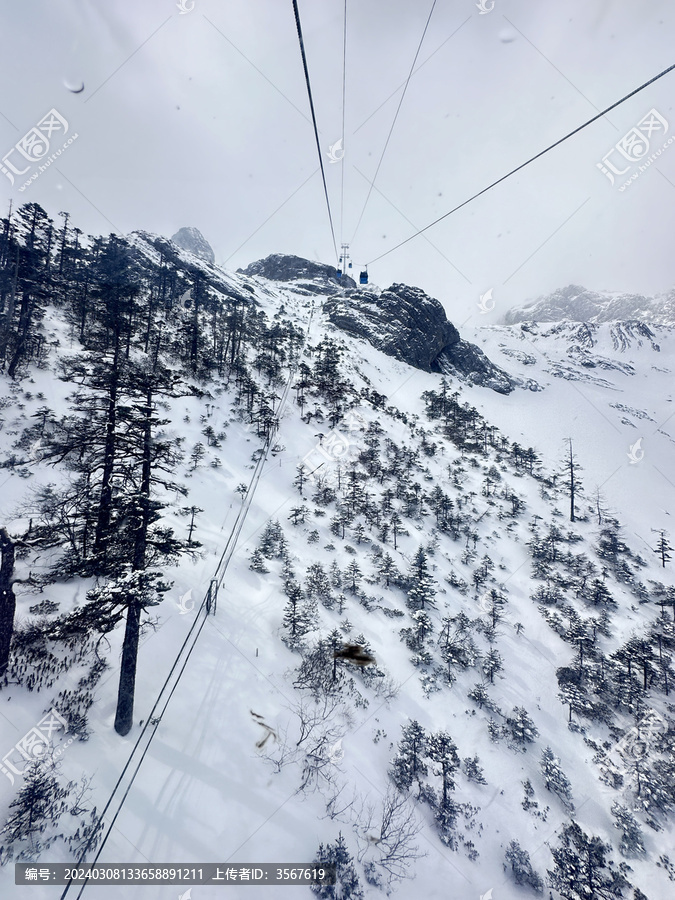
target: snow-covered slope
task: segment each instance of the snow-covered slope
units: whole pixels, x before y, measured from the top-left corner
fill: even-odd
[[[649,324],[633,320],[593,324],[566,322],[483,327],[475,332],[474,338],[497,363],[501,363],[525,384],[530,379],[538,390],[526,398],[519,393],[515,417],[504,404],[493,404],[489,395],[481,396],[477,406],[495,423],[510,430],[512,439],[534,441],[547,459],[557,459],[567,438],[573,438],[585,470],[582,476],[590,494],[598,485],[618,514],[630,517],[641,544],[649,543],[658,515],[668,520],[675,503],[673,464],[675,448],[675,397],[673,377],[675,370],[675,326]]]
[[[550,746],[571,783],[575,822],[612,845],[615,863],[622,862],[610,808],[616,800],[639,808],[620,739],[634,723],[624,710],[605,721],[575,715],[570,729],[556,670],[574,665],[575,651],[561,620],[572,610],[584,620],[600,611],[562,586],[568,610],[558,623],[532,595],[547,582],[533,577],[530,543],[542,541],[550,524],[560,527],[562,548],[601,567],[594,485],[622,525],[634,580],[620,580],[608,564],[604,579],[615,601],[598,644],[605,658],[657,619],[658,605],[638,593],[652,579],[672,585],[671,569],[659,567],[651,528],[669,528],[673,442],[669,425],[674,344],[671,328],[624,325],[487,328],[474,338],[491,359],[532,387],[503,394],[448,377],[448,391],[457,394],[456,415],[473,407],[486,419],[483,447],[460,446],[429,417],[431,393],[442,394],[443,375],[411,367],[338,328],[321,309],[325,296],[296,283],[223,272],[186,255],[182,261],[208,274],[223,298],[246,298],[271,319],[280,310],[307,333],[299,361],[314,368],[320,342],[333,341],[340,349],[339,378],[344,387],[345,413],[331,424],[326,393],[303,392],[297,375],[254,494],[245,494],[262,446],[245,420],[229,379],[200,385],[201,394],[169,401],[166,431],[184,437],[186,457],[210,425],[220,438],[194,465],[186,458],[175,473],[190,491],[167,512],[167,523],[186,531],[180,508],[196,505],[202,554],[165,573],[175,582],[141,644],[134,728],[125,739],[112,730],[121,629],[109,636],[108,664],[89,714],[90,739],[67,746],[61,758],[65,778],[91,777],[91,802],[102,810],[195,618],[243,502],[251,505],[219,592],[217,613],[208,617],[102,851],[100,863],[309,863],[319,847],[343,833],[368,898],[383,896],[364,876],[387,880],[386,856],[395,838],[381,821],[392,799],[404,798],[398,825],[418,833],[404,845],[409,877],[392,885],[401,897],[513,900],[524,895],[503,863],[508,842],[517,840],[542,878],[553,865],[551,852],[571,815],[569,803],[547,789],[540,770],[541,753]],[[446,731],[463,761],[478,757],[485,784],[469,776],[466,763],[454,773],[457,821],[451,838],[439,831],[432,804],[396,790],[389,775],[405,727],[415,720],[428,736]],[[0,439],[5,456],[42,403],[65,411],[70,387],[42,369],[19,387],[8,385]],[[3,688],[0,734],[7,750],[40,719],[60,689],[77,687],[77,666],[49,691]],[[658,832],[646,826],[646,858],[630,858],[630,880],[652,900],[666,900],[674,887],[658,857],[673,851],[675,828],[662,816]],[[313,675],[299,668],[334,631],[372,651],[377,665],[362,670],[341,662],[338,682],[309,690]],[[30,488],[61,476],[38,459],[3,472],[1,509],[4,521],[20,529]],[[308,628],[294,646],[284,623],[291,581],[307,590],[309,569],[319,563],[332,580],[325,594],[308,603]],[[436,594],[426,610],[432,632],[415,651],[410,645],[421,620],[411,601],[409,576],[422,549]],[[569,436],[583,470],[577,523],[566,521],[566,491],[546,476],[559,467]],[[83,897],[164,898],[188,889],[159,886],[112,888],[89,884]],[[44,595],[68,609],[82,600],[91,583],[78,579],[45,587]],[[251,567],[251,558],[276,520],[287,544],[282,558],[268,547],[261,566]],[[310,898],[308,887],[248,887],[231,896]],[[56,309],[50,311],[49,326],[63,353],[78,346]],[[513,442],[535,451],[542,469],[536,478],[510,449]],[[450,664],[441,649],[449,629],[458,639],[465,662]],[[7,865],[0,875],[2,897],[26,896]],[[655,684],[643,701],[665,718],[672,707]],[[21,621],[38,600],[29,586],[16,585]],[[439,764],[429,757],[424,783],[440,797]],[[535,727],[520,741],[514,723],[518,709],[525,709]],[[449,526],[438,503],[439,490],[452,501]],[[336,498],[359,509],[341,521]],[[67,860],[61,844],[38,859]],[[7,783],[0,801],[5,815],[15,789]],[[469,698],[477,683],[484,686],[489,703]],[[55,897],[57,888],[35,887],[31,897]],[[626,775],[623,786],[610,787],[608,771]],[[381,574],[386,553],[399,576]],[[382,530],[394,509],[401,525]],[[527,800],[523,783],[529,780],[535,793]],[[501,659],[490,674],[490,651]],[[210,894],[197,885],[192,900]],[[151,259],[143,237],[136,246]]]

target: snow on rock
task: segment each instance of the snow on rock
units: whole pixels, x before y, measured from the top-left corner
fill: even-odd
[[[180,228],[170,239],[180,247],[188,251],[211,264],[215,264],[215,255],[212,247],[197,228],[189,226]]]
[[[554,322],[567,321],[589,323],[598,323],[629,319],[641,319],[658,324],[675,324],[675,288],[667,293],[649,297],[638,294],[603,291],[594,291],[575,285],[569,285],[509,311],[504,316],[504,324],[516,324],[522,322]]]
[[[467,379],[472,383],[491,388],[501,393],[509,393],[514,386],[507,374],[492,363],[479,348],[461,339],[458,330],[447,318],[441,303],[418,288],[400,284],[395,284],[379,293],[369,290],[352,290],[326,300],[323,309],[332,323],[348,333],[364,338],[376,348],[393,357],[425,371],[451,373]]]

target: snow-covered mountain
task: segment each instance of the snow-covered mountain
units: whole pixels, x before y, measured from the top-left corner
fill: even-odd
[[[634,294],[604,291],[594,291],[575,285],[569,285],[509,311],[504,316],[504,324],[515,324],[523,322],[552,322],[569,321],[583,323],[603,323],[636,319],[657,325],[675,325],[675,289],[663,294],[651,297]]]
[[[9,669],[2,685],[0,735],[16,773],[0,797],[0,813],[13,829],[4,833],[1,896],[24,896],[26,887],[14,887],[11,860],[72,861],[104,811],[100,863],[298,863],[338,859],[343,898],[384,896],[509,900],[533,895],[666,899],[674,882],[675,730],[672,693],[675,602],[670,556],[672,328],[637,322],[493,326],[461,338],[436,301],[409,285],[342,287],[322,265],[280,255],[229,273],[162,238],[136,231],[124,256],[138,290],[114,356],[106,310],[116,282],[104,265],[89,269],[97,289],[83,293],[77,270],[50,283],[34,349],[11,379],[2,374],[0,522],[15,545],[17,610]],[[133,722],[124,737],[114,731],[125,620],[112,614],[131,591],[122,552],[142,521],[143,474],[153,460],[151,544],[163,579],[171,584],[161,603],[144,607]],[[111,554],[118,562],[107,568],[91,549],[109,433],[120,436],[113,468]],[[24,738],[54,708],[71,730],[54,729],[49,746],[61,751],[49,777],[25,774]],[[89,883],[83,897],[161,898],[188,890],[164,885],[110,887]],[[109,369],[120,354],[126,359],[111,432],[84,431],[111,407]],[[42,788],[54,802],[38,806],[44,832],[31,831],[26,784]],[[246,886],[246,898],[269,897],[270,886]],[[309,887],[286,886],[284,897],[312,897]],[[52,897],[56,888],[35,885],[32,897]],[[90,632],[78,635],[72,623],[93,622]],[[199,603],[209,591],[212,615]],[[194,884],[193,900],[208,892]]]

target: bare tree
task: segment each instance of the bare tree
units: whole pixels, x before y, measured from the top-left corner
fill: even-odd
[[[379,879],[374,875],[378,869],[383,871],[389,885],[408,876],[408,870],[415,861],[426,854],[420,853],[419,848],[414,842],[422,827],[415,814],[413,806],[406,796],[390,786],[383,800],[379,814],[377,818],[372,807],[368,805],[358,819],[358,824],[354,826],[362,846],[358,855],[359,862],[363,862],[367,873],[371,872],[369,879],[377,883]]]
[[[573,450],[572,438],[568,438],[568,451],[563,463],[563,473],[564,483],[569,491],[570,501],[570,522],[576,522],[575,511],[575,501],[577,494],[581,489],[581,485],[578,473],[581,469]]]

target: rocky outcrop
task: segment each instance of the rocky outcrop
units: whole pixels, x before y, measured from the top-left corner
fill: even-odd
[[[474,384],[492,389],[499,393],[508,394],[514,389],[514,382],[506,372],[494,364],[483,352],[479,347],[460,338],[458,341],[445,348],[439,355],[436,362],[437,368],[445,374],[458,375]]]
[[[317,282],[322,285],[330,285],[331,293],[340,287],[354,288],[356,285],[353,279],[345,275],[338,280],[335,267],[288,254],[273,254],[264,259],[255,261],[245,268],[236,271],[248,276],[259,276],[276,281],[308,281]]]
[[[171,237],[172,242],[201,259],[211,264],[215,264],[215,255],[213,250],[208,242],[197,228],[191,227],[183,227]]]
[[[326,300],[322,309],[332,323],[346,332],[366,340],[373,346],[392,357],[424,370],[454,374],[474,384],[489,387],[501,393],[509,393],[515,386],[505,371],[493,364],[478,347],[461,339],[456,327],[448,320],[440,302],[429,296],[421,289],[400,284],[395,284],[380,293],[366,290],[349,290]]]

